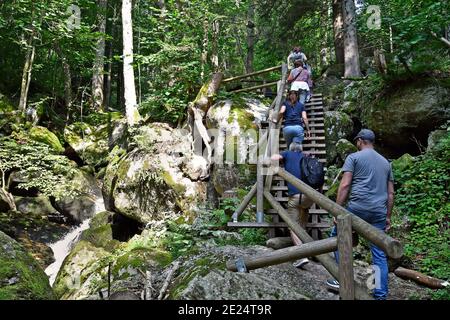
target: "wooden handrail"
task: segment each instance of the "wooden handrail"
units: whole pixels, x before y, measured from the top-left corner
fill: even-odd
[[[246,88],[236,90],[232,91],[229,92],[233,93],[239,93],[244,92],[251,91],[259,89],[261,89],[274,86],[278,84],[278,80],[277,82],[273,82],[261,85],[254,86]]]
[[[327,211],[335,217],[342,215],[351,214],[352,226],[354,230],[355,230],[365,238],[379,247],[391,257],[395,259],[402,257],[403,253],[403,248],[401,243],[397,240],[391,237],[350,212],[341,206],[331,200],[319,192],[315,190],[282,168],[272,166],[272,171],[273,171],[307,196],[315,203]]]
[[[329,238],[323,240],[306,243],[300,246],[295,246],[274,251],[268,253],[257,257],[247,257],[243,259],[246,266],[247,270],[252,270],[265,267],[279,264],[299,259],[313,256],[334,251],[337,249],[337,238]],[[236,272],[237,268],[235,262],[231,260],[226,265],[228,270]]]
[[[277,70],[282,68],[282,65],[278,65],[280,66],[277,66],[269,68],[255,72],[247,74],[229,78],[223,80],[222,83],[225,83],[237,80],[262,74]]]

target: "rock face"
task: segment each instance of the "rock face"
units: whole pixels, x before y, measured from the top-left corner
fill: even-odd
[[[35,141],[43,143],[50,146],[52,149],[58,153],[61,153],[65,150],[61,144],[57,136],[46,128],[38,126],[37,126],[30,128],[29,134],[30,138]]]
[[[352,153],[353,153],[358,151],[356,146],[352,143],[349,141],[345,139],[341,139],[337,142],[336,146],[337,158],[338,156],[337,162],[338,166],[342,166],[344,164],[346,157]]]
[[[35,260],[15,241],[0,231],[0,300],[45,300],[54,299],[54,295],[52,289],[49,284],[48,279],[44,272]]]
[[[207,175],[206,163],[201,157],[196,158],[191,149],[191,144],[188,137],[164,124],[153,124],[140,128],[135,138],[135,142],[138,148],[123,156],[111,161],[106,171],[103,192],[107,209],[116,211],[139,222],[146,223],[151,221],[164,219],[166,212],[180,212],[185,215],[191,216],[196,206],[197,201],[204,201],[206,194],[206,184],[195,180]]]
[[[180,299],[193,300],[214,300],[218,299],[233,300],[261,299],[266,300],[273,300],[277,299],[284,300],[306,300],[307,298],[303,295],[282,285],[276,279],[268,279],[255,274],[250,274],[234,273],[218,270],[220,271],[212,271],[203,277],[197,277],[191,281],[185,291],[181,294]]]
[[[335,160],[338,155],[336,145],[340,139],[345,139],[349,138],[352,133],[353,129],[353,122],[350,117],[350,116],[342,112],[334,111],[327,111],[324,118],[325,128],[326,145],[327,155],[327,162],[331,163]]]
[[[18,211],[22,212],[24,214],[30,214],[39,215],[45,217],[57,213],[57,211],[52,205],[48,197],[42,196],[37,197],[15,197],[15,203]]]
[[[224,191],[237,187],[239,183],[243,183],[247,184],[247,178],[254,169],[256,162],[256,152],[252,152],[252,147],[256,146],[259,133],[258,130],[260,121],[265,118],[268,111],[268,107],[258,100],[252,99],[238,99],[234,100],[227,100],[218,102],[210,108],[207,114],[206,121],[208,130],[214,135],[214,149],[215,155],[214,162],[215,166],[212,175],[215,188],[218,193],[222,195]]]
[[[449,134],[449,131],[447,130],[435,130],[429,134],[427,141],[427,152],[432,150],[440,140]]]
[[[377,138],[383,142],[383,146],[389,150],[392,157],[397,157],[412,150],[418,151],[414,138],[425,144],[430,132],[444,123],[450,118],[450,88],[436,86],[432,84],[428,85],[422,85],[416,84],[413,86],[404,86],[394,92],[385,98],[380,102],[369,107],[363,112],[363,122],[377,134]]]

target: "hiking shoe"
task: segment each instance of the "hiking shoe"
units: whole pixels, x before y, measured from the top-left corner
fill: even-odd
[[[293,266],[297,268],[301,268],[305,265],[309,263],[309,259],[307,258],[303,258],[298,260],[293,263]]]
[[[327,286],[332,289],[337,290],[339,290],[339,282],[337,280],[333,279],[330,279],[326,281]]]

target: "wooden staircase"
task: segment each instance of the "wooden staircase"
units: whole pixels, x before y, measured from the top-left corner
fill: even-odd
[[[326,160],[326,151],[324,121],[324,114],[322,94],[314,94],[310,102],[305,105],[308,117],[311,134],[311,139],[305,139],[303,145],[304,151],[318,158],[325,166]],[[263,213],[271,216],[271,222],[257,223],[259,222],[229,222],[228,227],[253,228],[269,228],[269,237],[276,237],[276,229],[288,227],[282,220],[275,209],[269,209]],[[329,214],[314,203],[309,211],[309,222],[306,228],[313,238],[317,240],[322,238],[321,234],[323,230],[329,228],[329,224],[322,221],[322,217]],[[274,197],[283,207],[287,208],[288,199],[288,188],[284,179],[278,176],[274,176],[272,181],[271,192]],[[279,146],[279,152],[285,151],[287,147],[284,137],[280,133]],[[325,192],[328,187],[324,187]]]

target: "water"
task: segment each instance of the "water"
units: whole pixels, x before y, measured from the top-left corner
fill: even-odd
[[[83,231],[89,229],[89,224],[91,219],[86,219],[78,226],[74,228],[60,240],[53,244],[48,245],[52,250],[54,254],[55,262],[50,265],[45,269],[45,273],[49,276],[49,281],[51,286],[52,286],[61,267],[64,260],[78,241],[80,236]],[[95,214],[102,212],[106,210],[104,206],[103,198],[101,196],[96,199],[95,205]]]

